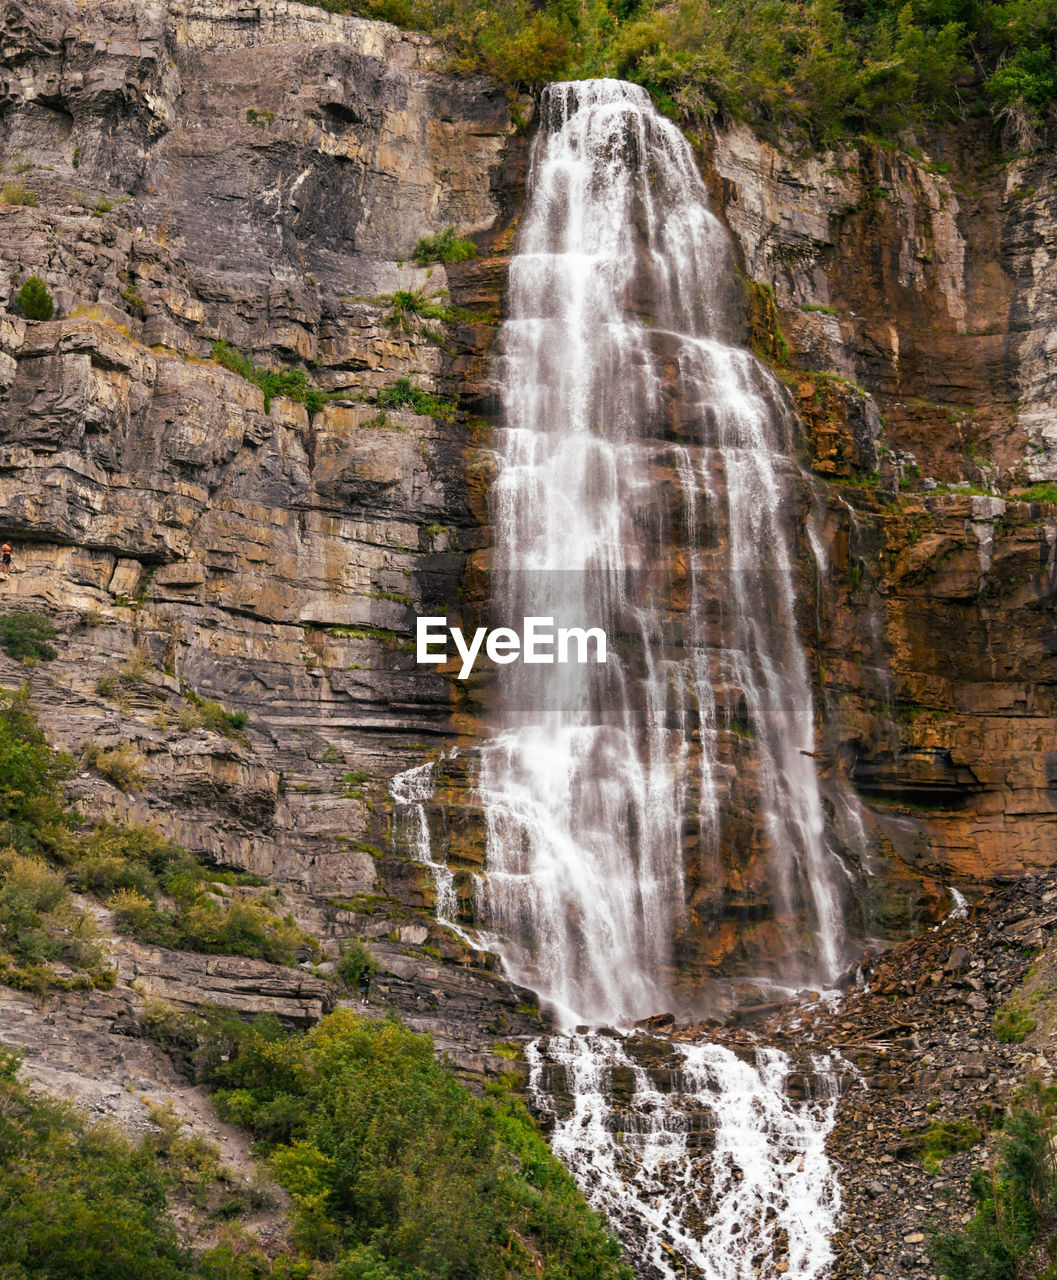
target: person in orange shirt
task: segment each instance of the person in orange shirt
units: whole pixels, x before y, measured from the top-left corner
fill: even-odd
[[[0,556],[2,556],[2,562],[0,562],[0,567],[2,567],[2,572],[6,575],[10,573],[12,564],[12,549],[10,544],[6,542],[0,548]]]

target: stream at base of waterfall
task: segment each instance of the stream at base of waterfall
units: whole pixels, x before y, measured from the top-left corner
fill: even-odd
[[[485,858],[471,911],[457,900],[451,870],[429,839],[434,765],[425,764],[392,779],[394,841],[430,869],[436,883],[438,919],[481,948],[498,952],[511,979],[537,992],[560,1026],[621,1027],[670,1007],[677,940],[687,936],[687,858],[700,885],[696,928],[718,929],[724,915],[721,849],[730,839],[731,799],[751,787],[752,843],[737,851],[767,912],[784,983],[824,985],[849,958],[843,924],[851,877],[827,834],[815,764],[812,690],[796,619],[804,488],[794,451],[794,423],[779,385],[754,356],[732,344],[740,333],[733,258],[684,138],[637,86],[601,79],[546,87],[494,367],[502,414],[496,442],[491,605],[500,626],[542,616],[568,627],[604,627],[612,641],[605,664],[512,663],[495,671],[490,734],[474,749],[476,792],[486,826]],[[839,1192],[825,1153],[839,1075],[827,1058],[797,1065],[798,1097],[785,1087],[793,1068],[786,1055],[760,1046],[751,1062],[721,1046],[579,1032],[527,1044],[530,1096],[557,1152],[619,1236],[641,1280],[818,1280],[829,1267]],[[730,763],[732,732],[745,765]]]
[[[818,1280],[829,1268],[840,1193],[824,1148],[835,1110],[837,1074],[830,1059],[816,1056],[801,1079],[808,1096],[794,1104],[785,1088],[790,1061],[778,1050],[760,1048],[751,1064],[721,1045],[673,1044],[652,1038],[579,1035],[534,1042],[527,1047],[532,1101],[540,1118],[555,1125],[548,1137],[553,1149],[571,1169],[589,1201],[617,1231],[640,1277],[678,1280],[752,1280],[783,1275],[789,1280]]]

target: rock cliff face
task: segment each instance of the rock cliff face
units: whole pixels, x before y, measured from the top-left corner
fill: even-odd
[[[1049,439],[1055,410],[1052,358],[1053,165],[1045,154],[1003,165],[992,139],[977,130],[936,142],[934,154],[916,161],[868,146],[801,159],[783,156],[741,127],[716,133],[707,146],[706,167],[753,280],[773,286],[775,305],[755,336],[774,350],[776,324],[788,342],[788,385],[806,426],[806,462],[823,481],[811,494],[809,521],[822,552],[818,580],[807,585],[804,626],[814,639],[825,774],[848,776],[867,805],[865,837],[922,870],[973,879],[1015,873],[1052,863],[1055,815],[1049,746],[1054,728],[1054,510],[1049,503],[1017,501],[1018,490],[1054,478]]]
[[[489,349],[502,308],[506,258],[521,203],[528,143],[495,85],[446,75],[444,54],[426,38],[278,0],[8,1],[0,9],[0,420],[0,535],[15,544],[15,573],[0,580],[0,607],[45,610],[59,627],[58,659],[30,670],[0,654],[0,684],[30,683],[50,739],[77,755],[86,742],[132,751],[141,780],[124,787],[86,767],[71,786],[83,811],[152,822],[209,860],[267,876],[332,958],[346,936],[367,938],[381,964],[376,992],[475,1073],[524,1070],[493,1043],[542,1028],[531,993],[514,989],[434,915],[437,887],[393,809],[388,780],[430,758],[439,761],[425,820],[466,914],[484,843],[468,765],[483,717],[487,688],[414,666],[410,637],[416,613],[477,613],[488,593]],[[1053,504],[1015,497],[1020,488],[1057,480],[1054,163],[1045,155],[1006,162],[972,129],[916,160],[868,146],[811,157],[788,157],[739,127],[712,130],[701,141],[702,168],[739,249],[748,297],[746,336],[775,363],[804,425],[802,630],[813,656],[821,772],[834,831],[875,873],[862,927],[897,936],[942,913],[951,881],[968,888],[1053,864],[1057,815],[1057,526]],[[308,1024],[340,994],[319,976],[258,962],[191,956],[114,941],[115,991],[68,995],[47,1011],[23,993],[2,996],[2,1042],[25,1050],[29,1074],[135,1126],[144,1122],[129,1086],[169,1098],[199,1127],[216,1127],[205,1102],[139,1032],[146,998],[185,1008],[212,1002]],[[924,1098],[931,1062],[883,1071],[895,1041],[880,999],[921,996],[936,1024],[908,1054],[947,1043],[938,1017],[961,998],[934,941],[889,973],[891,989],[816,1027],[817,1042],[856,1045],[886,1100],[881,1136],[898,1130],[903,1075]],[[864,1094],[850,1094],[836,1138],[866,1170],[853,1186],[839,1275],[927,1273],[912,1217],[894,1247],[870,1252],[871,1224],[904,1210],[905,1187],[871,1175],[892,1162],[857,1132]],[[694,980],[766,949],[766,908],[728,868],[722,887],[691,879],[691,926],[681,948]],[[968,1069],[994,1048],[986,1024],[1015,979],[990,952],[966,970],[965,989],[986,994],[964,1017],[949,1079],[1009,1083]],[[319,411],[261,389],[213,358],[221,339],[263,366],[299,368],[329,398]],[[416,239],[452,224],[476,241],[479,257],[453,267],[413,265]],[[15,300],[28,275],[43,276],[57,303],[53,320],[26,321]],[[375,403],[404,376],[442,402],[436,417]],[[217,733],[198,709],[209,697],[249,716],[244,734]],[[948,926],[942,942],[985,947],[980,919]],[[400,304],[418,291],[443,312],[431,320]],[[720,897],[735,905],[709,934],[699,928]],[[739,741],[731,732],[724,762],[737,775]]]
[[[60,658],[29,673],[50,737],[76,754],[87,740],[138,752],[147,783],[128,792],[87,770],[74,786],[83,809],[156,822],[195,851],[282,883],[290,907],[332,952],[352,932],[371,939],[383,963],[382,993],[476,1069],[497,1068],[490,1040],[540,1025],[528,993],[514,991],[433,914],[435,882],[392,831],[388,779],[479,732],[482,690],[414,666],[410,633],[416,613],[474,612],[488,591],[488,351],[502,307],[505,259],[521,204],[527,142],[494,84],[446,75],[444,53],[424,37],[278,0],[110,0],[102,5],[8,0],[0,10],[0,155],[7,183],[0,221],[0,533],[15,544],[15,574],[0,581],[0,607],[44,608],[60,626]],[[814,655],[821,762],[835,829],[884,875],[874,918],[884,932],[906,931],[943,908],[943,881],[974,882],[1052,863],[1056,798],[1054,506],[1015,498],[1016,489],[1057,478],[1053,163],[1044,156],[1001,163],[988,138],[971,130],[916,161],[869,146],[807,158],[785,156],[740,127],[713,130],[701,141],[702,166],[744,262],[753,341],[779,365],[805,426],[803,630]],[[324,996],[298,984],[123,953],[121,971],[176,1000],[204,988],[304,1021]],[[442,763],[428,823],[456,866],[456,893],[467,906],[483,835],[462,756]],[[318,411],[261,389],[212,358],[221,339],[262,365],[298,367],[330,400]],[[451,224],[477,242],[479,258],[453,267],[413,265],[416,239]],[[767,908],[744,897],[713,939],[688,942],[695,965],[736,965],[733,932]],[[223,736],[196,722],[193,697],[214,697],[250,716],[244,739]],[[401,377],[446,402],[436,417],[375,403]],[[42,275],[57,302],[53,320],[27,322],[15,299],[28,275]],[[866,804],[861,817],[847,813],[838,784],[849,781]],[[0,657],[3,683],[17,685],[27,672]],[[91,1017],[122,1018],[121,1002],[100,1001]],[[417,315],[416,290],[443,315]]]
[[[208,858],[283,882],[290,906],[335,955],[339,938],[356,931],[376,940],[395,1002],[441,1035],[454,1027],[465,1062],[498,1031],[523,1023],[532,1000],[478,966],[457,974],[441,962],[470,959],[466,947],[432,920],[433,883],[426,871],[390,854],[386,781],[453,736],[448,679],[413,672],[408,637],[415,613],[443,612],[456,601],[481,514],[479,424],[464,409],[433,418],[374,404],[378,391],[411,374],[419,390],[473,407],[499,281],[489,246],[502,243],[517,206],[524,151],[501,90],[479,80],[446,77],[442,52],[424,37],[290,3],[7,4],[4,8],[0,154],[11,183],[0,206],[0,486],[4,536],[15,544],[15,572],[2,583],[3,608],[44,608],[60,628],[59,659],[29,676],[50,738],[76,755],[86,741],[137,752],[147,781],[126,791],[86,772],[74,787],[83,810],[154,822]],[[263,365],[297,364],[330,399],[313,417],[295,400],[274,398],[210,358],[220,339]],[[482,258],[449,271],[410,263],[417,238],[452,224],[479,238]],[[54,320],[25,322],[13,300],[28,275],[42,275],[57,302]],[[241,740],[208,730],[192,708],[204,696],[250,717]],[[399,290],[454,309],[441,321],[391,317]],[[8,686],[27,678],[19,664],[5,663]],[[290,1014],[278,989],[261,1006]],[[194,971],[158,979],[198,987]]]

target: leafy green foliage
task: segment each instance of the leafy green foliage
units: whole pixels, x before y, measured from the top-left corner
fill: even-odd
[[[67,836],[74,819],[62,801],[59,786],[72,773],[73,763],[68,756],[52,751],[37,723],[29,700],[29,687],[0,693],[0,845],[10,846],[23,853],[51,853]]]
[[[260,388],[263,394],[265,413],[270,412],[272,399],[278,396],[288,398],[305,405],[310,415],[318,413],[326,403],[326,394],[315,387],[304,370],[289,368],[271,369],[258,366],[235,347],[221,339],[212,343],[212,358],[219,364],[249,381]]]
[[[118,1280],[150,1275],[154,1280],[171,1280],[197,1274],[191,1258],[181,1247],[166,1206],[167,1180],[146,1148],[135,1149],[106,1125],[85,1123],[71,1107],[32,1095],[12,1078],[11,1067],[0,1081],[0,1097],[5,1102],[0,1117],[0,1234],[4,1242],[4,1276],[17,1280],[46,1280],[59,1275]]]
[[[255,957],[281,964],[293,964],[298,946],[311,943],[289,917],[279,917],[258,900],[218,893],[220,881],[191,854],[149,827],[102,825],[64,851],[68,878],[76,887],[107,900],[114,913],[116,927],[139,940],[156,945],[208,953]],[[162,897],[173,905],[161,905]]]
[[[929,1247],[933,1265],[947,1280],[1017,1280],[1022,1276],[1048,1280],[1057,1274],[1057,1170],[1053,1145],[1057,1088],[1044,1088],[1036,1082],[1022,1090],[1004,1124],[1004,1132],[993,1167],[975,1169],[969,1183],[977,1209],[964,1230],[934,1233]]]
[[[42,278],[34,274],[29,276],[21,285],[18,296],[19,306],[25,316],[29,319],[37,321],[46,321],[51,319],[54,313],[54,302],[45,282]],[[5,203],[15,203],[8,199]],[[28,203],[24,200],[18,203]],[[36,203],[35,196],[32,203]]]
[[[983,13],[989,41],[999,56],[987,80],[987,89],[993,102],[1002,112],[1020,108],[1033,122],[1057,100],[1057,3],[1053,0],[1012,0],[1008,3],[984,5]]]
[[[377,300],[381,303],[390,305],[390,310],[385,318],[385,322],[390,328],[409,334],[422,331],[422,327],[415,323],[416,319],[428,319],[444,321],[449,320],[449,308],[435,296],[427,295],[421,290],[399,290],[391,294],[383,295]]]
[[[336,971],[340,980],[346,988],[353,990],[357,987],[359,975],[365,968],[370,975],[377,971],[378,965],[364,942],[356,938],[349,938],[342,943]]]
[[[1004,1043],[1020,1043],[1037,1027],[1037,1020],[1031,1016],[1015,1002],[1008,1001],[994,1014],[994,1030],[997,1041]]]
[[[454,226],[450,226],[444,230],[419,239],[413,252],[413,258],[420,266],[427,266],[434,262],[455,263],[471,259],[476,256],[476,247],[472,241],[459,236]]]
[[[478,1100],[434,1056],[429,1037],[415,1035],[395,1020],[367,1021],[341,1009],[304,1036],[287,1036],[262,1024],[243,1030],[234,1046],[229,1039],[204,1067],[224,1117],[251,1127],[269,1153],[272,1171],[293,1197],[296,1240],[313,1255],[333,1257],[337,1277],[381,1280],[489,1280],[535,1276],[563,1280],[627,1280],[616,1246],[587,1208],[570,1177],[551,1154],[521,1104],[501,1095]]]
[[[434,33],[451,47],[457,68],[482,68],[513,87],[604,74],[623,76],[646,86],[661,109],[688,123],[716,113],[746,119],[787,136],[792,132],[816,141],[864,130],[893,137],[904,127],[984,109],[1036,126],[1057,99],[1057,0],[802,0],[726,0],[587,0],[575,6],[566,0],[496,0],[486,5],[482,0],[314,0],[331,11],[357,13]]]
[[[230,1203],[233,1197],[224,1187],[225,1174],[206,1142],[182,1136],[172,1114],[155,1107],[152,1116],[160,1131],[135,1145],[109,1124],[86,1120],[69,1104],[33,1093],[16,1079],[17,1058],[0,1053],[0,1232],[3,1280],[186,1280],[304,1280],[317,1273],[308,1265],[281,1258],[272,1263],[258,1248],[220,1245],[196,1257],[182,1245],[166,1196],[175,1189],[194,1191],[208,1181]]]
[[[456,406],[454,402],[413,387],[409,378],[401,377],[394,385],[380,389],[376,402],[381,410],[408,408],[414,413],[436,417],[449,418],[454,414]]]
[[[56,636],[56,630],[45,616],[34,612],[12,611],[0,616],[0,644],[9,656],[18,659],[34,659],[53,660],[56,656],[56,651],[49,642]]]
[[[54,986],[69,989],[113,986],[114,975],[107,965],[93,920],[74,905],[63,877],[46,866],[40,858],[23,856],[12,850],[0,852],[0,981],[41,994]]]

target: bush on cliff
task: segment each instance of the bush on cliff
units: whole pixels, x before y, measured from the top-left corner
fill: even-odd
[[[455,263],[469,260],[476,256],[476,247],[472,241],[459,236],[454,226],[449,226],[446,230],[419,238],[412,255],[414,259],[420,266],[427,266],[434,262]]]
[[[379,390],[376,402],[383,413],[390,409],[398,410],[406,408],[414,413],[449,419],[455,412],[455,404],[432,393],[422,391],[412,386],[409,378],[403,376],[394,384]]]
[[[0,852],[0,982],[42,995],[52,989],[84,989],[113,987],[115,973],[108,965],[93,919],[75,905],[63,877],[46,866],[42,860],[9,850]]]
[[[298,947],[305,945],[316,951],[316,943],[301,932],[290,916],[280,917],[261,902],[238,896],[238,885],[229,897],[218,892],[224,879],[237,881],[255,878],[225,875],[206,867],[193,855],[149,827],[103,823],[87,835],[69,843],[59,854],[72,884],[107,901],[113,911],[116,929],[146,943],[196,952],[261,958],[278,964],[293,965]]]
[[[51,319],[54,313],[54,302],[44,280],[36,275],[31,275],[21,285],[18,296],[20,309],[29,320],[46,321]],[[32,203],[36,204],[35,196]],[[28,203],[27,200],[19,203]]]
[[[38,725],[31,705],[28,685],[17,691],[0,691],[0,845],[9,845],[23,853],[52,853],[67,836],[75,821],[61,797],[61,783],[72,773],[73,763],[69,756],[52,750]]]
[[[313,385],[307,373],[303,370],[287,367],[273,369],[255,365],[250,359],[235,347],[221,339],[212,343],[212,358],[223,367],[239,375],[260,388],[263,394],[265,412],[270,413],[272,398],[285,397],[305,405],[311,417],[324,407],[327,398],[325,394]]]
[[[1043,1087],[1035,1081],[1021,1091],[1005,1121],[993,1166],[975,1169],[969,1185],[977,1209],[964,1230],[934,1233],[929,1246],[934,1268],[948,1280],[1048,1280],[1057,1274],[1057,1161],[1054,1150],[1057,1086]]]
[[[8,655],[14,658],[33,661],[40,659],[50,661],[56,657],[56,651],[49,642],[55,638],[56,631],[45,616],[32,612],[12,611],[0,616],[0,644]]]
[[[842,0],[748,0],[718,4],[703,0],[589,0],[575,5],[566,0],[496,0],[486,5],[480,0],[313,0],[331,11],[353,13],[431,32],[451,47],[455,69],[482,68],[509,85],[533,86],[551,80],[616,74],[645,85],[661,108],[691,124],[718,112],[786,136],[797,135],[818,142],[861,130],[893,137],[908,126],[989,111],[1027,131],[1052,115],[1057,95],[1057,3],[1053,0]]]
[[[56,962],[72,966],[98,983],[107,972],[98,961],[77,961],[75,952],[89,941],[88,919],[69,904],[66,886],[91,894],[114,907],[116,927],[140,940],[177,949],[260,958],[282,964],[293,964],[299,947],[316,947],[289,916],[281,917],[261,901],[240,896],[239,887],[259,884],[258,878],[216,871],[150,827],[104,823],[82,831],[80,816],[66,805],[60,786],[73,769],[70,758],[52,750],[37,723],[26,687],[16,692],[0,692],[0,851],[9,846],[10,854],[0,853],[0,953],[0,980],[18,985],[39,987]],[[14,940],[22,929],[28,930],[18,946]],[[61,894],[51,906],[52,889]],[[19,925],[18,911],[29,912]]]
[[[415,1034],[395,1020],[371,1021],[339,1009],[306,1035],[284,1035],[273,1022],[234,1031],[226,1024],[222,1049],[202,1057],[222,1115],[256,1132],[276,1177],[292,1194],[296,1236],[303,1249],[334,1260],[336,1277],[382,1280],[495,1280],[527,1276],[564,1280],[630,1280],[615,1244],[584,1202],[570,1176],[550,1152],[523,1106],[500,1092],[483,1100],[475,1098],[447,1067],[435,1060],[430,1037]]]

